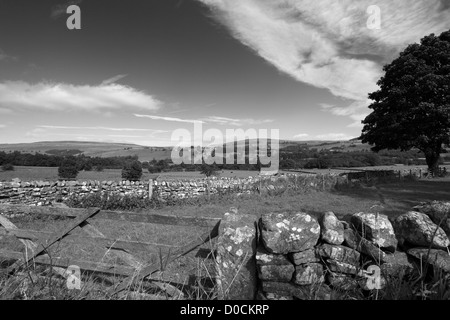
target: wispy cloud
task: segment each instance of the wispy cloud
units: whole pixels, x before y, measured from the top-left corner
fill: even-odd
[[[13,114],[13,111],[9,109],[5,108],[0,108],[0,114]]]
[[[328,134],[318,135],[317,134],[316,139],[321,140],[342,141],[346,141],[355,138],[355,136],[351,136],[343,133],[330,133]]]
[[[117,131],[123,131],[128,132],[126,131],[133,132],[131,131],[142,132],[161,133],[165,133],[169,131],[163,130],[152,129],[136,128],[131,128],[111,127],[107,127],[97,126],[93,127],[71,126],[66,126],[44,125],[39,125],[38,128],[49,129],[58,129],[79,130],[96,130]]]
[[[101,83],[102,86],[112,84],[110,83],[114,83],[118,81],[123,78],[127,77],[129,75],[125,74],[120,74],[105,80]]]
[[[364,119],[371,111],[366,107],[370,104],[370,100],[366,100],[356,101],[344,107],[338,107],[334,105],[324,104],[320,105],[323,110],[331,113],[338,116],[346,116],[351,118],[354,121],[346,127],[353,128],[357,128],[362,129],[363,125],[360,120]]]
[[[33,84],[21,81],[7,81],[0,84],[0,108],[9,109],[24,109],[62,111],[82,110],[87,111],[135,109],[156,110],[160,108],[162,103],[153,97],[144,92],[135,89],[131,87],[117,84],[112,84],[96,86],[84,85],[76,85],[61,83],[50,83],[44,82]]]
[[[308,138],[310,135],[305,133],[301,133],[303,134],[298,134],[293,137],[294,139],[298,139],[300,140]]]
[[[367,94],[378,89],[376,82],[382,74],[382,65],[392,60],[407,44],[416,42],[429,33],[439,33],[450,28],[450,12],[447,0],[379,0],[375,2],[368,0],[342,0],[338,1],[318,0],[286,0],[282,1],[264,0],[199,0],[210,8],[217,20],[228,28],[233,36],[279,70],[299,81],[321,88],[327,89],[335,96],[349,101],[349,110],[329,108],[334,114],[343,113],[354,121],[351,126],[356,126],[363,116],[362,107],[355,108],[354,103],[367,105]],[[381,8],[381,30],[367,28],[368,15],[367,8],[375,4]]]
[[[266,119],[268,120],[247,119],[235,119],[223,117],[213,116],[211,116],[206,118],[200,119],[205,122],[216,123],[221,125],[242,126],[258,125],[270,123],[271,123],[275,120]]]
[[[273,120],[266,120],[244,119],[237,119],[222,117],[215,116],[211,116],[203,118],[197,120],[177,118],[173,117],[161,116],[150,115],[134,114],[134,116],[144,118],[149,118],[155,120],[159,120],[175,122],[194,123],[200,123],[204,124],[211,123],[222,125],[237,126],[253,125],[257,125],[269,123],[273,122]]]
[[[18,59],[19,58],[6,54],[1,48],[0,51],[0,61],[17,61]]]
[[[0,124],[0,129],[3,128],[5,128],[7,126],[3,124]]]
[[[51,18],[56,19],[64,15],[66,15],[67,8],[71,5],[78,5],[83,2],[81,1],[83,0],[70,0],[63,4],[54,5],[51,9]]]
[[[158,116],[148,115],[138,114],[134,114],[134,116],[141,118],[147,118],[155,120],[160,120],[174,122],[194,123],[204,123],[204,121],[200,120],[195,120],[176,118],[172,117]]]
[[[30,132],[25,135],[29,138],[32,138],[37,141],[42,141],[47,140],[58,141],[62,139],[65,140],[97,142],[122,143],[135,143],[135,139],[144,139],[149,137],[144,136],[124,135],[106,135],[98,136],[100,135],[78,134],[63,134],[43,135],[42,133]]]
[[[37,127],[25,133],[25,136],[39,141],[46,140],[71,139],[75,140],[90,141],[97,141],[120,142],[117,138],[134,139],[140,139],[138,140],[147,139],[156,139],[151,135],[155,133],[149,135],[117,134],[98,134],[82,132],[74,132],[70,133],[64,132],[52,132],[48,130],[48,128]],[[134,143],[135,141],[131,141]]]

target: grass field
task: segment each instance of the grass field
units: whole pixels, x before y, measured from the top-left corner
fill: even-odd
[[[450,200],[450,178],[427,180],[384,183],[374,186],[344,187],[338,190],[326,192],[288,192],[275,196],[265,196],[253,195],[237,197],[225,196],[219,198],[212,197],[210,201],[206,200],[195,205],[186,205],[168,206],[157,209],[141,209],[143,213],[183,216],[220,217],[232,207],[237,208],[241,213],[252,214],[259,217],[264,213],[280,211],[293,212],[303,210],[317,217],[325,211],[332,211],[339,217],[345,220],[350,215],[357,212],[377,212],[385,214],[392,218],[408,211],[414,206],[423,201],[442,200]],[[202,228],[192,227],[180,227],[145,224],[139,224],[127,222],[94,220],[94,225],[109,238],[140,241],[176,245],[182,245],[196,238],[197,234],[206,231]],[[168,266],[164,276],[175,283],[183,284],[192,283],[196,279],[211,277],[211,260],[200,255],[189,254]],[[70,245],[62,243],[51,250],[51,255],[121,264],[121,262],[110,258],[102,248],[98,248],[95,243],[85,242],[75,245]],[[63,227],[71,220],[57,220],[45,217],[17,217],[10,220],[20,228],[55,232]],[[156,262],[157,252],[141,251],[137,248],[136,254],[147,262]],[[23,246],[19,241],[8,241],[0,239],[0,246],[20,250]],[[212,245],[206,244],[203,249],[208,249]]]
[[[58,168],[54,167],[26,167],[16,166],[14,171],[0,171],[0,181],[10,181],[15,178],[19,178],[23,181],[46,180],[53,181],[58,180]],[[77,179],[82,181],[87,180],[93,180],[106,181],[110,180],[115,181],[121,181],[121,169],[105,169],[101,172],[93,171],[82,171],[78,174]],[[187,179],[204,178],[205,176],[199,172],[169,172],[154,174],[150,174],[145,168],[143,171],[142,181],[146,181],[150,179],[170,180]],[[224,170],[223,172],[220,172],[220,177],[227,177],[246,178],[257,175],[257,171]]]
[[[14,171],[0,171],[0,181],[10,181],[15,178],[19,178],[23,181],[45,180],[54,181],[58,180],[58,168],[54,167],[36,167],[16,166]],[[155,174],[151,174],[144,168],[141,180],[146,181],[150,179],[169,180],[189,179],[204,178],[205,176],[199,172],[166,172]],[[76,179],[83,181],[88,180],[109,181],[121,181],[121,169],[106,169],[102,172],[92,171],[81,171]],[[364,168],[351,168],[351,172],[358,169],[367,170],[411,170],[421,169],[423,173],[427,171],[427,166],[413,166],[397,165],[395,166],[363,167]],[[258,175],[258,171],[230,170],[219,171],[219,177],[238,178],[246,178]],[[337,173],[341,173],[348,172],[348,170],[322,169],[306,169],[300,171],[318,174]],[[445,166],[450,173],[450,165],[445,165]],[[280,173],[291,172],[281,170]]]
[[[19,151],[19,152],[32,154],[37,153],[45,154],[50,150],[81,150],[85,156],[98,157],[113,157],[138,156],[140,161],[150,161],[154,159],[159,160],[170,158],[171,154],[171,148],[155,147],[149,147],[132,144],[116,143],[94,142],[66,141],[51,141],[47,142],[41,142],[17,144],[0,144],[0,151],[9,152]]]

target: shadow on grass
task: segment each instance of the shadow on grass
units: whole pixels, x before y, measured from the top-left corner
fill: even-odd
[[[377,202],[384,208],[373,208],[390,216],[396,216],[411,210],[415,206],[423,202],[436,201],[450,201],[450,179],[436,179],[434,180],[402,181],[380,183],[372,186],[367,186],[363,185],[351,187],[343,187],[331,193],[341,196],[347,196],[361,200],[368,200]]]

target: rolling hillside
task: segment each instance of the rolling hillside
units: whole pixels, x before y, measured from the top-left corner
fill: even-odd
[[[150,161],[154,159],[158,160],[163,159],[170,158],[171,148],[153,147],[148,147],[132,144],[115,143],[93,142],[65,141],[44,141],[43,142],[16,144],[0,144],[0,151],[9,152],[18,151],[24,153],[30,153],[55,154],[68,151],[72,154],[82,154],[93,157],[111,157],[132,156],[137,155],[140,161]]]
[[[140,161],[146,161],[166,159],[171,158],[171,147],[150,147],[133,144],[98,142],[66,141],[44,141],[40,142],[16,144],[0,144],[0,151],[9,152],[18,151],[23,153],[58,154],[71,154],[76,155],[81,154],[93,157],[113,157],[132,156],[137,155]],[[297,147],[295,146],[313,148],[320,150],[333,150],[345,152],[354,151],[370,150],[370,146],[363,144],[359,140],[343,141],[298,141],[280,140],[280,149],[291,149]],[[249,140],[246,144],[256,145],[256,140]]]

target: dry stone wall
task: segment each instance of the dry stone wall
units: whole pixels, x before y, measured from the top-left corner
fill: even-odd
[[[252,216],[229,214],[225,216],[226,225],[225,232],[221,233],[218,244],[219,274],[230,274],[222,279],[224,283],[236,277],[236,269],[230,268],[242,252],[251,253],[255,260],[245,261],[246,273],[256,265],[257,285],[251,276],[247,280],[240,278],[240,282],[253,289],[251,295],[247,290],[243,296],[236,291],[232,299],[247,299],[251,296],[256,299],[283,300],[328,300],[336,298],[338,294],[350,290],[365,290],[382,289],[386,284],[386,278],[423,269],[425,262],[429,263],[432,269],[438,269],[450,276],[450,232],[440,227],[450,225],[450,202],[436,202],[424,203],[392,220],[384,215],[376,213],[355,213],[346,221],[340,220],[331,212],[326,212],[317,218],[305,212],[280,212],[264,214],[259,220]],[[259,224],[254,234],[255,246],[249,246],[252,240],[248,233],[243,248],[239,248],[239,235],[243,233],[238,227],[250,226],[254,223]],[[241,221],[245,218],[245,224],[230,226],[229,217],[234,221]]]
[[[0,203],[39,205],[49,205],[57,201],[63,201],[73,194],[80,196],[98,192],[105,192],[123,195],[132,195],[140,197],[147,197],[156,196],[161,199],[180,199],[197,197],[209,194],[228,193],[241,194],[245,193],[274,192],[288,188],[295,188],[316,189],[320,190],[333,188],[336,184],[345,182],[347,178],[337,175],[317,176],[288,174],[290,175],[249,177],[244,179],[232,178],[219,178],[164,181],[155,180],[145,181],[24,181],[17,179],[7,182],[0,182]]]

